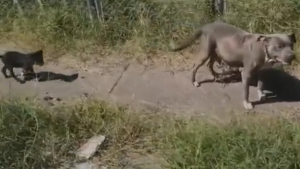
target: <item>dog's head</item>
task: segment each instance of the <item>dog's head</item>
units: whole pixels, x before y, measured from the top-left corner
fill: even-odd
[[[43,66],[44,65],[43,54],[43,50],[39,50],[31,54],[32,58],[34,59],[35,63],[36,64],[40,66]]]
[[[295,58],[295,53],[293,49],[294,42],[295,44],[296,42],[296,38],[294,33],[290,34],[279,34],[263,35],[259,35],[257,41],[263,42],[263,44],[265,44],[267,54],[269,59],[270,59],[273,61],[280,62],[284,64],[290,65],[291,63]]]

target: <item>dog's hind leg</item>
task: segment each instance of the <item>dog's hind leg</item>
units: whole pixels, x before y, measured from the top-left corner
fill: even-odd
[[[218,59],[215,58],[217,57],[211,56],[210,57],[209,61],[207,65],[211,74],[212,75],[214,79],[213,79],[214,81],[218,80],[218,79],[220,76],[220,74],[215,71],[214,68],[214,63],[217,62],[218,62],[219,66],[221,63]]]
[[[199,82],[196,81],[196,74],[198,70],[205,62],[209,57],[206,53],[205,57],[203,53],[201,56],[202,57],[202,56],[204,57],[200,59],[200,60],[199,62],[193,70],[192,73],[192,82],[195,87],[199,87],[200,86]]]
[[[200,86],[199,82],[196,81],[196,74],[198,70],[209,58],[211,51],[210,53],[211,49],[211,45],[210,42],[209,37],[203,36],[201,38],[200,47],[198,55],[199,55],[200,59],[198,63],[194,68],[192,72],[192,76],[191,80],[193,84],[195,87],[199,87]]]
[[[6,77],[4,78],[9,78],[9,77],[6,73],[7,68],[5,67],[7,66],[3,66],[1,70],[2,74]]]

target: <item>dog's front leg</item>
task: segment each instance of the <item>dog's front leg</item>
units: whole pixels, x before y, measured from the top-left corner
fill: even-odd
[[[12,68],[9,69],[9,70],[12,77],[18,82],[22,84],[26,82],[23,80],[18,79],[14,73]]]
[[[253,109],[253,107],[252,103],[249,102],[249,84],[251,79],[251,75],[249,70],[248,72],[246,69],[243,69],[242,74],[243,91],[243,105],[245,109]]]
[[[32,77],[36,78],[36,73],[34,71],[33,66],[24,66],[22,72],[21,76],[22,74],[23,76],[23,80],[26,80],[28,76],[34,76]]]
[[[257,84],[257,90],[259,101],[264,101],[266,99],[266,95],[263,90],[264,90],[264,84],[262,80],[263,80],[262,74],[261,71],[258,71],[257,74],[258,79]]]
[[[257,84],[257,89],[259,101],[264,101],[266,99],[266,95],[263,91],[264,85],[263,87],[263,83],[259,78]]]

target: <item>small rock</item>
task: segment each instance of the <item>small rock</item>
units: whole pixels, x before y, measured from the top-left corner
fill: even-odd
[[[49,107],[50,106],[54,106],[54,103],[50,102],[48,102]]]
[[[90,162],[84,162],[82,163],[76,164],[74,169],[99,169],[101,168],[97,165]]]
[[[46,101],[54,100],[53,99],[53,97],[49,96],[45,96],[44,99]]]
[[[56,98],[56,101],[61,101],[63,99],[59,98]]]
[[[105,138],[105,136],[101,135],[97,135],[99,136],[95,136],[89,139],[87,143],[86,143],[78,150],[77,155],[78,157],[88,159],[92,156],[93,156],[95,152],[96,152],[98,147],[104,142]]]

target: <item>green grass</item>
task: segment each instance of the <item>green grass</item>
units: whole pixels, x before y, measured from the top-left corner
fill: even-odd
[[[300,167],[300,126],[297,121],[285,118],[265,116],[261,115],[233,116],[231,122],[209,123],[199,119],[182,117],[172,118],[162,113],[148,113],[135,111],[126,107],[119,107],[95,100],[82,101],[53,108],[45,108],[36,103],[17,100],[0,100],[0,153],[1,168],[27,169],[32,168],[57,168],[67,161],[71,162],[76,160],[73,152],[87,139],[96,134],[102,134],[108,137],[107,143],[101,147],[100,153],[95,157],[110,168],[121,168],[129,164],[124,162],[124,156],[134,153],[141,157],[151,155],[165,161],[163,168],[184,169],[209,169],[214,168],[223,169],[227,168],[248,169],[266,168],[271,169],[296,169]]]
[[[113,106],[97,100],[80,101],[72,104],[53,108],[45,108],[36,103],[17,100],[0,100],[0,168],[28,169],[35,168],[57,168],[66,162],[77,160],[73,152],[90,137],[97,134],[102,134],[108,136],[108,141],[96,157],[103,163],[112,168],[121,168],[128,164],[124,162],[124,156],[134,153],[143,156],[152,155],[168,163],[164,168],[181,169],[209,169],[214,168],[227,169],[254,169],[258,168],[281,169],[300,169],[300,127],[297,121],[278,117],[247,116],[243,117],[234,117],[232,122],[218,124],[206,122],[200,119],[192,119],[181,117],[171,117],[162,113],[146,113],[132,110],[126,107]],[[1,43],[14,40],[24,42],[31,48],[43,48],[49,58],[59,57],[66,53],[71,53],[83,60],[96,60],[115,56],[133,59],[166,59],[160,54],[167,55],[170,41],[178,41],[185,37],[195,28],[216,19],[220,19],[252,32],[266,33],[283,32],[295,32],[299,38],[300,16],[296,9],[297,5],[293,1],[271,0],[260,1],[232,0],[229,5],[230,9],[223,18],[213,18],[205,1],[194,0],[183,2],[165,3],[143,0],[103,0],[104,17],[99,20],[90,21],[81,1],[77,0],[70,4],[56,0],[45,2],[42,7],[35,3],[28,1],[22,1],[19,8],[10,1],[2,0],[0,4],[0,15],[1,19],[0,36]],[[299,42],[295,49],[299,48]]]
[[[12,0],[2,0],[0,4],[1,9],[0,13],[1,21],[0,34],[3,42],[13,40],[25,42],[28,48],[43,48],[49,58],[56,58],[61,56],[65,53],[71,53],[83,60],[95,60],[102,58],[110,57],[136,59],[166,59],[160,55],[175,55],[168,53],[170,41],[178,41],[185,37],[196,28],[213,20],[220,19],[251,32],[267,33],[280,32],[294,32],[299,36],[297,31],[300,26],[300,15],[297,9],[297,3],[291,0],[284,1],[280,0],[251,1],[243,0],[231,0],[229,3],[229,9],[224,17],[220,17],[214,18],[211,14],[210,8],[205,0],[174,1],[128,0],[115,1],[109,0],[103,0],[103,16],[98,19],[90,20],[87,10],[84,5],[84,1],[80,0],[76,0],[69,3],[60,0],[44,1],[42,6],[35,2],[25,1],[20,1],[20,6],[12,4]]]

